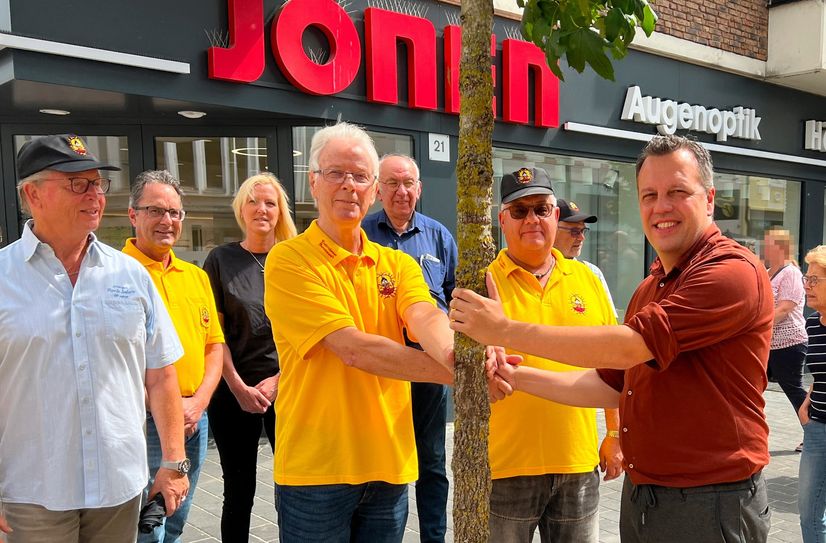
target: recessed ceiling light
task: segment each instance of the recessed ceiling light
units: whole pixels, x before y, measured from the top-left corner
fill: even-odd
[[[293,157],[298,157],[302,155],[303,154],[301,151],[293,149]]]
[[[180,115],[186,118],[191,119],[199,119],[207,115],[206,113],[201,111],[185,110],[176,112]]]
[[[63,116],[69,115],[71,112],[66,110],[58,109],[53,109],[45,108],[39,110],[40,113],[52,115]]]
[[[266,147],[247,147],[245,148],[237,148],[232,150],[231,152],[236,155],[246,156],[261,157],[267,157],[267,151]]]

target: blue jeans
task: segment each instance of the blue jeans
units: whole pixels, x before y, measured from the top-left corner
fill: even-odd
[[[804,543],[826,543],[826,424],[813,420],[802,427],[804,431],[804,444],[799,466],[799,490],[798,503],[800,514],[800,521]]]
[[[157,542],[174,543],[179,543],[194,495],[200,471],[206,457],[208,436],[208,417],[205,410],[194,433],[185,440],[185,452],[191,463],[189,474],[190,488],[187,496],[181,505],[171,517],[166,517],[164,522],[150,534],[139,534],[138,543],[153,543]],[[147,448],[150,479],[144,493],[146,495],[154,482],[154,478],[162,460],[162,453],[159,436],[153,418],[148,414],[147,419]]]
[[[276,485],[275,496],[277,507],[280,543],[290,543],[322,542],[327,543],[401,543],[408,515],[407,485],[398,485],[377,481],[357,485],[341,484],[305,486],[294,486]]]
[[[493,480],[490,503],[490,542],[495,543],[530,543],[538,526],[542,543],[561,541],[581,543],[596,543],[598,538],[599,475],[596,468],[592,472],[568,474],[552,474],[513,477]]]
[[[447,504],[449,484],[446,474],[445,432],[447,419],[447,396],[448,386],[428,383],[411,383],[413,422],[418,456],[419,476],[415,489],[421,543],[444,543],[447,526]]]

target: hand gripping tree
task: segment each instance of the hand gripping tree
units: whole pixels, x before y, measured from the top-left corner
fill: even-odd
[[[458,191],[457,223],[460,258],[457,280],[459,286],[481,292],[484,288],[484,269],[495,258],[490,221],[492,182],[492,138],[494,119],[491,105],[493,93],[490,65],[490,38],[493,14],[492,0],[462,0],[461,17],[463,30],[460,78],[460,112],[459,155],[457,165]],[[516,0],[523,9],[522,32],[525,39],[536,44],[545,52],[550,68],[557,77],[564,79],[558,61],[564,56],[569,66],[581,73],[587,63],[600,77],[614,80],[613,65],[607,53],[619,60],[625,56],[638,26],[650,37],[657,18],[647,0]],[[487,543],[491,477],[487,454],[490,410],[483,364],[484,348],[460,333],[456,336],[455,400],[456,418],[452,467],[454,476],[454,529],[456,543]]]

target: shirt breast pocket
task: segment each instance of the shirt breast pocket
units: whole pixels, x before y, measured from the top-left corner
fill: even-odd
[[[420,258],[420,264],[425,279],[430,287],[437,287],[441,292],[441,287],[444,283],[445,275],[446,272],[444,263],[436,257],[429,254],[423,254]]]
[[[105,319],[104,328],[113,340],[124,340],[135,343],[146,343],[146,315],[143,304],[139,300],[133,299],[106,299],[102,301],[103,309],[103,315]]]

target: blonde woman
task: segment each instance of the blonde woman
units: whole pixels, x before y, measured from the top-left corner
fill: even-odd
[[[207,257],[203,267],[209,276],[226,338],[223,366],[223,378],[211,401],[208,412],[223,471],[224,497],[221,525],[222,541],[248,542],[251,511],[255,492],[258,443],[263,427],[273,448],[275,423],[273,405],[278,388],[279,366],[270,323],[264,311],[264,265],[269,251],[276,243],[296,236],[296,229],[290,214],[287,196],[281,184],[274,175],[263,173],[249,178],[240,186],[232,204],[235,217],[244,235],[243,241],[225,244],[215,248]]]
[[[764,239],[764,260],[768,268],[774,299],[774,321],[768,367],[770,374],[780,385],[797,414],[806,396],[806,392],[802,384],[804,364],[808,341],[803,313],[805,298],[801,271],[791,256],[792,246],[792,238],[788,231],[780,229],[773,229],[766,232]],[[802,449],[802,442],[795,450],[799,453]]]

